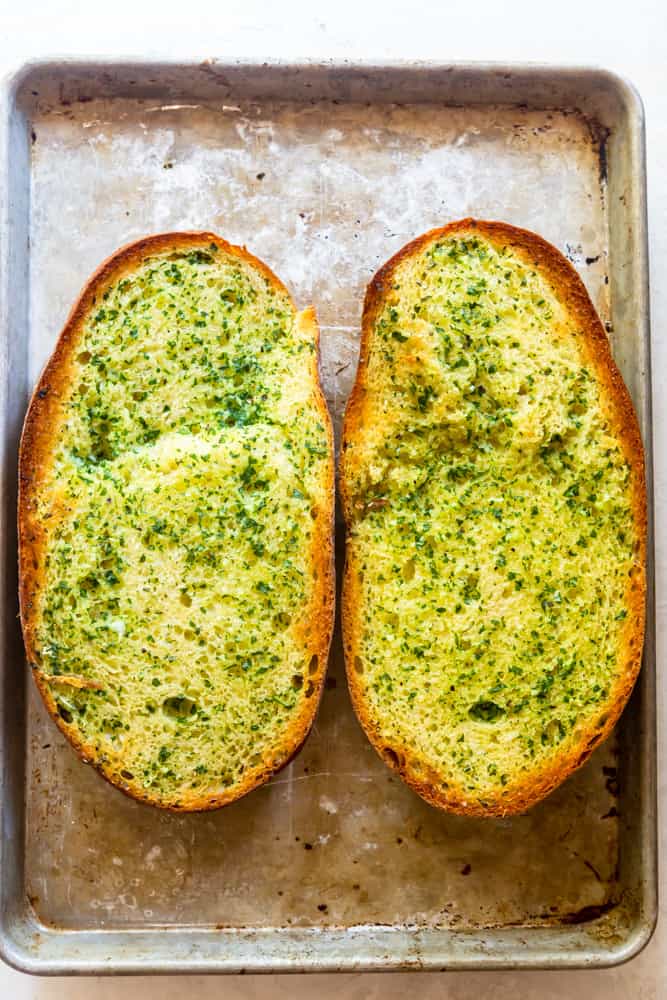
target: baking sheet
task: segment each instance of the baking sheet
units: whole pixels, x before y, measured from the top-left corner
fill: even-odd
[[[351,713],[337,633],[322,705],[312,734],[298,758],[265,787],[218,813],[173,817],[129,801],[81,764],[49,720],[32,685],[28,685],[24,793],[19,822],[22,882],[13,937],[5,930],[5,954],[20,965],[46,971],[154,969],[321,968],[606,963],[646,941],[653,920],[650,742],[651,641],[641,688],[618,732],[577,775],[524,817],[475,821],[439,813],[414,796],[377,758]],[[339,436],[341,414],[354,377],[363,289],[378,266],[417,233],[469,214],[533,228],[562,249],[577,267],[605,324],[648,433],[648,360],[640,268],[615,241],[620,219],[615,185],[626,170],[626,213],[643,180],[630,170],[632,102],[620,83],[591,75],[588,87],[606,80],[609,91],[598,117],[562,100],[520,101],[522,77],[483,71],[460,80],[463,102],[442,99],[442,81],[378,69],[356,79],[354,71],[303,71],[221,68],[214,64],[196,69],[133,67],[34,67],[17,86],[30,158],[25,173],[29,244],[25,335],[14,370],[24,401],[51,349],[73,298],[94,267],[119,245],[150,232],[209,228],[259,255],[289,286],[300,308],[314,301],[322,329],[321,364],[324,389]],[[169,932],[185,929],[199,947],[178,953]],[[545,71],[531,93],[550,84],[556,97],[566,78]],[[58,960],[48,954],[47,940],[64,948]],[[19,684],[21,663],[4,663]],[[640,777],[649,768],[635,793],[625,786]]]

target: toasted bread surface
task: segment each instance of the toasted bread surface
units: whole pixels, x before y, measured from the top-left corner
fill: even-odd
[[[525,811],[560,783],[609,735],[628,698],[640,668],[645,618],[646,493],[642,442],[631,399],[613,360],[604,329],[575,269],[554,247],[536,235],[507,224],[465,219],[419,237],[390,260],[370,283],[364,305],[360,365],[344,421],[340,485],[348,532],[342,613],[348,681],[356,714],[375,748],[409,785],[433,805],[465,815],[500,816]]]
[[[312,307],[298,314],[285,287],[259,259],[210,233],[174,233],[145,238],[118,251],[95,272],[74,306],[33,395],[25,421],[20,450],[19,519],[21,620],[29,664],[48,710],[80,755],[123,792],[148,803],[180,812],[224,806],[265,781],[296,754],[311,727],[322,690],[333,621],[333,450],[331,425],[318,378],[318,327]]]

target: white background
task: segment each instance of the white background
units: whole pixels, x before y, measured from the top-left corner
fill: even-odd
[[[659,679],[667,623],[664,520],[667,513],[667,378],[667,4],[662,0],[558,0],[415,0],[403,4],[387,0],[336,0],[332,2],[237,0],[114,0],[110,3],[36,0],[0,0],[0,73],[5,74],[29,58],[47,55],[102,55],[167,56],[187,59],[257,57],[435,58],[441,61],[456,60],[536,61],[603,66],[626,75],[637,85],[645,103],[647,118],[656,481],[658,648]],[[193,1000],[257,998],[385,1000],[407,996],[448,1000],[525,1000],[579,1000],[649,1000],[667,998],[667,922],[663,919],[645,953],[618,970],[569,973],[461,973],[357,974],[312,976],[139,978],[115,979],[32,979],[0,965],[0,1000]],[[659,771],[661,803],[665,821],[661,836],[663,860],[667,843],[667,792],[664,767]],[[659,682],[660,733],[664,716],[664,699]],[[666,896],[664,874],[660,894]]]

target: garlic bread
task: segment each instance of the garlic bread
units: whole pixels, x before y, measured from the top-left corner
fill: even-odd
[[[118,251],[92,276],[74,307],[33,395],[21,441],[19,517],[21,618],[29,664],[50,714],[82,757],[118,788],[144,802],[173,810],[203,810],[227,804],[268,779],[296,753],[311,727],[322,689],[333,621],[333,454],[331,424],[318,379],[318,327],[313,309],[298,313],[285,287],[262,262],[211,233],[177,233],[145,238]]]
[[[640,667],[644,631],[646,506],[643,448],[631,399],[611,355],[606,334],[575,268],[552,246],[534,234],[505,224],[466,219],[418,237],[388,262],[371,281],[364,305],[360,366],[345,416],[341,466],[341,487],[347,531],[342,624],[349,684],[356,713],[377,751],[424,799],[446,810],[469,815],[502,816],[527,810],[580,765],[610,732],[628,698]]]

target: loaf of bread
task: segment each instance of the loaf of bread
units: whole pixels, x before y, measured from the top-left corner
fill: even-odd
[[[21,618],[29,664],[49,712],[81,756],[117,787],[139,800],[174,810],[203,810],[225,805],[268,779],[296,753],[312,725],[324,679],[333,620],[333,454],[331,425],[318,379],[318,328],[312,308],[298,314],[285,287],[260,260],[210,233],[176,233],[143,239],[114,254],[91,278],[72,311],[33,396],[21,441],[19,518]]]
[[[646,505],[642,443],[631,399],[611,355],[605,331],[575,270],[555,248],[536,235],[509,225],[467,219],[418,237],[387,263],[369,285],[364,308],[360,366],[345,418],[340,483],[348,532],[342,615],[347,669],[354,708],[373,745],[389,765],[429,803],[464,815],[501,816],[524,811],[565,779],[611,731],[630,694],[640,666],[644,630]]]

